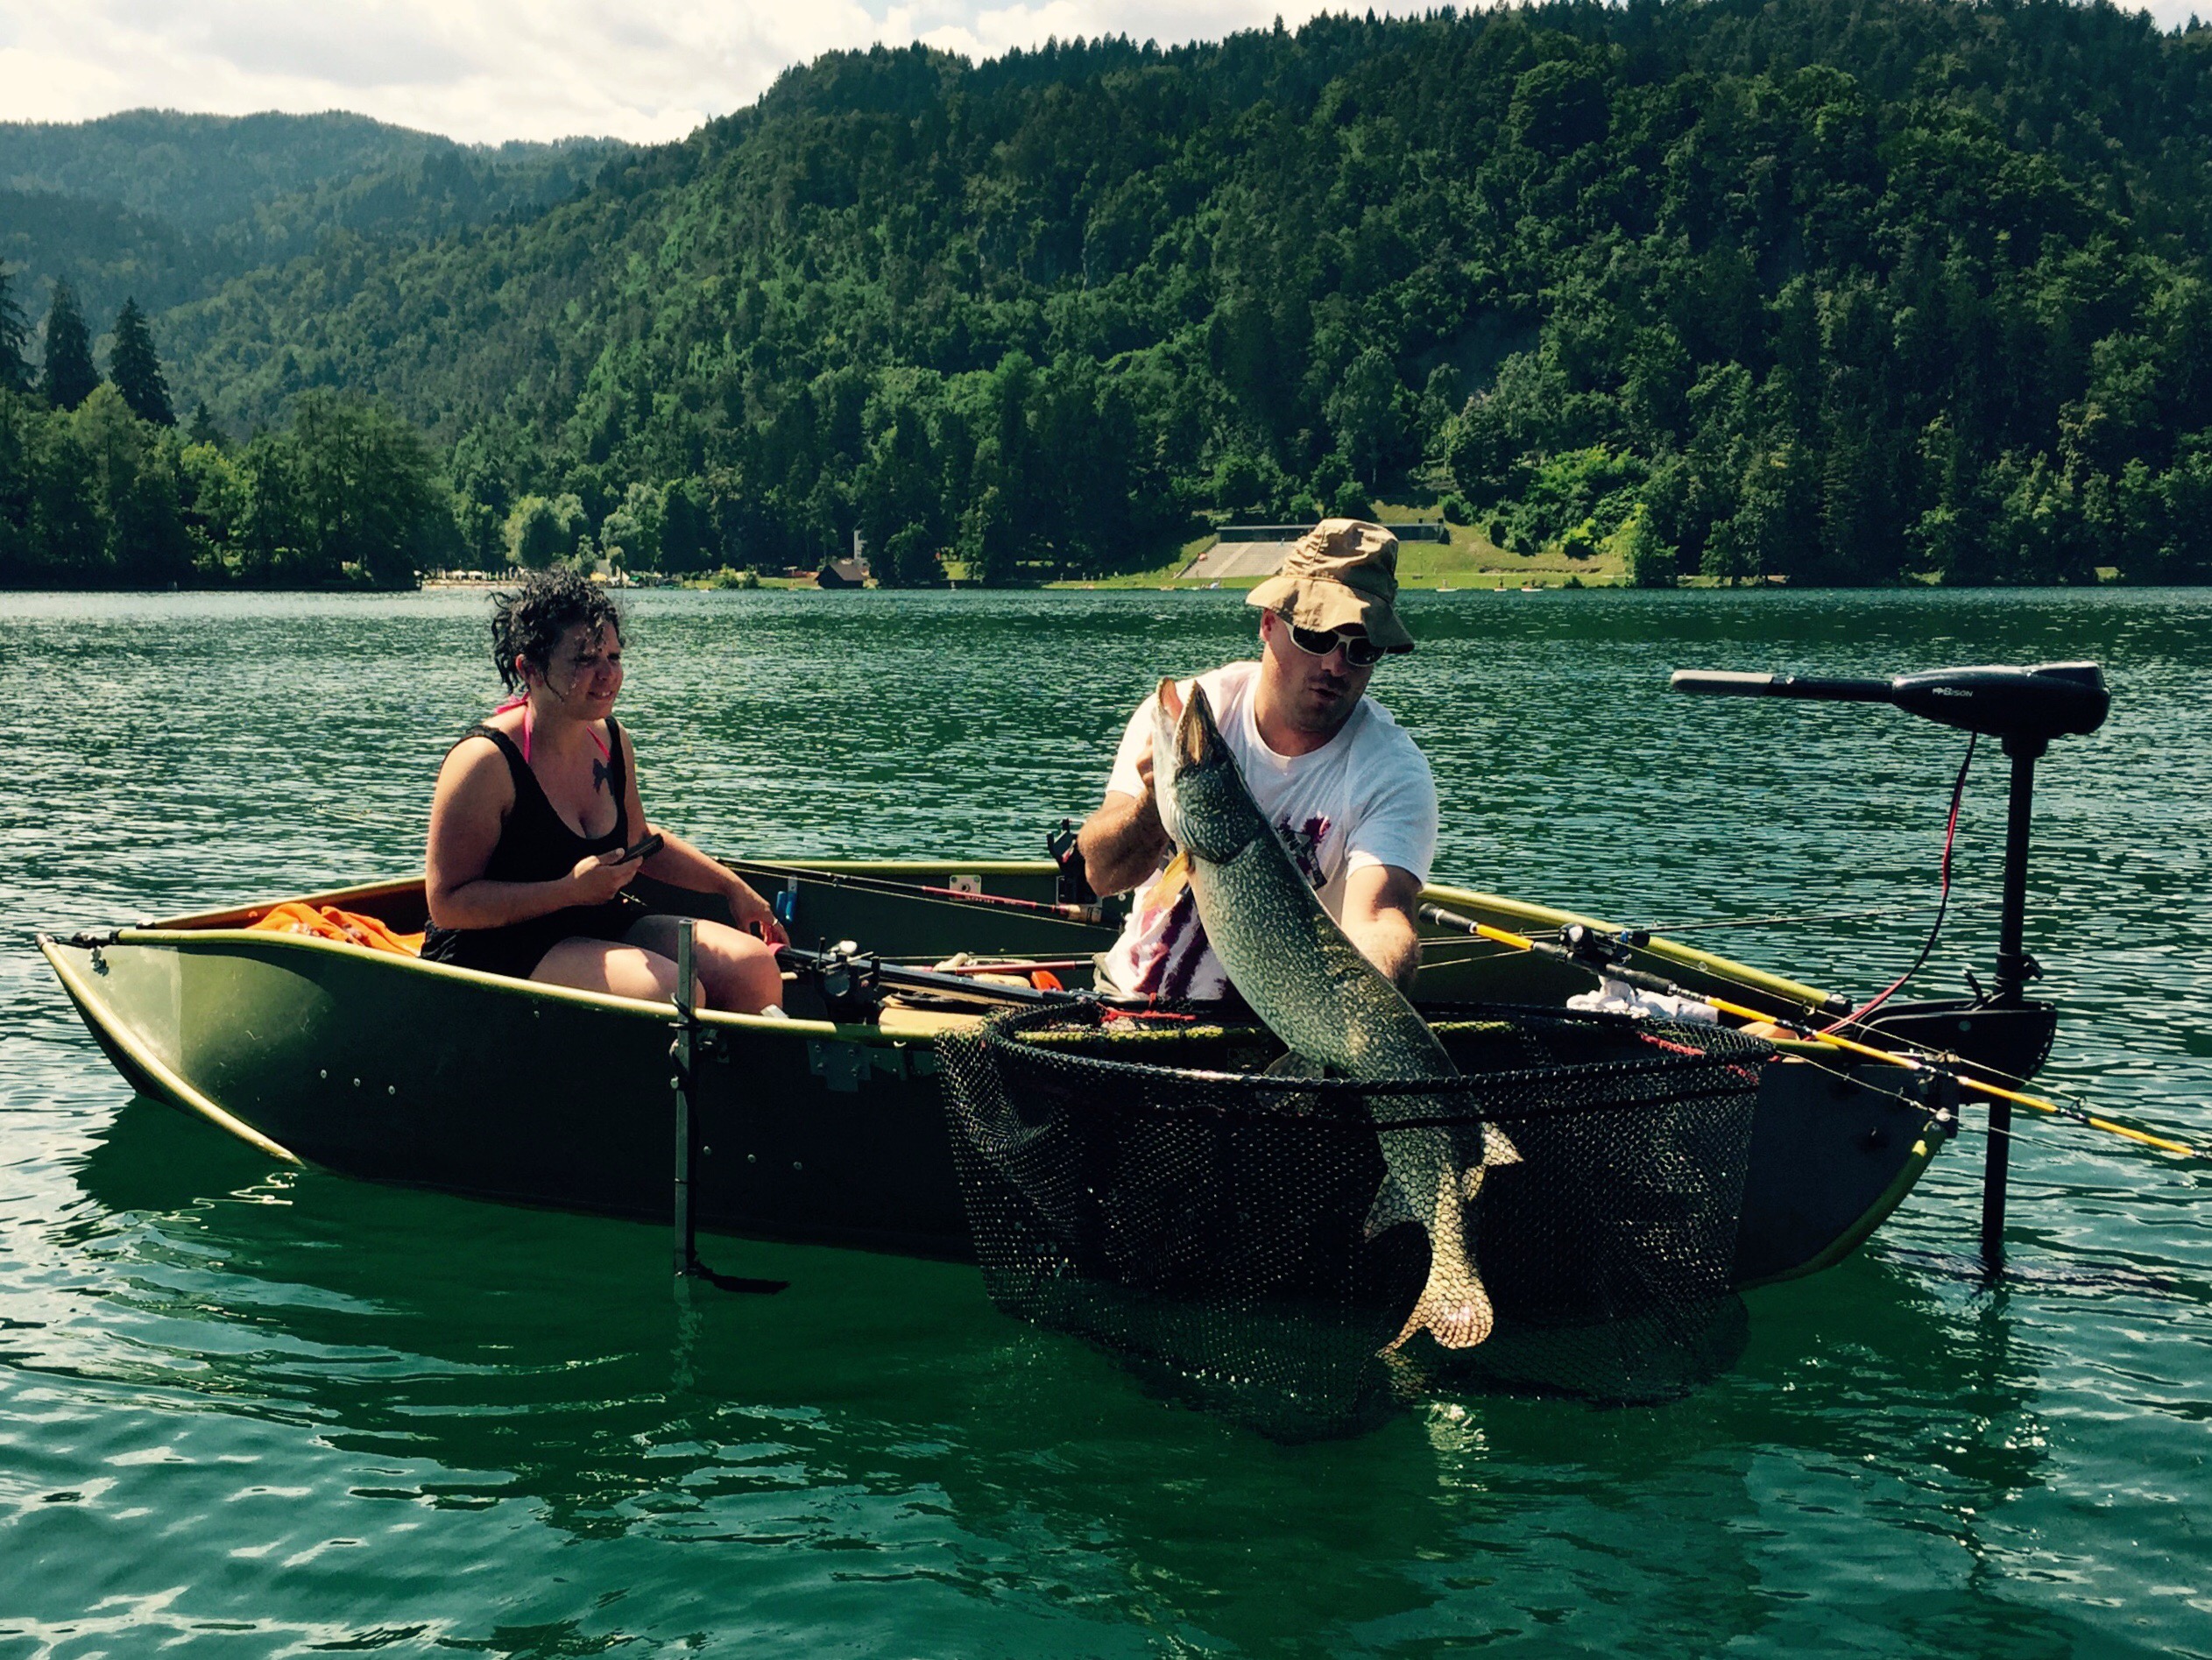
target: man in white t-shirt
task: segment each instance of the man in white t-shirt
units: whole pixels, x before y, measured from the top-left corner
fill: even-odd
[[[1428,876],[1438,833],[1437,796],[1426,759],[1386,710],[1363,695],[1382,655],[1411,651],[1414,642],[1394,611],[1397,541],[1379,525],[1346,519],[1325,519],[1297,544],[1278,575],[1252,590],[1247,603],[1260,609],[1261,656],[1198,675],[1255,802],[1277,829],[1332,916],[1364,955],[1409,989],[1419,964],[1414,908]],[[1230,991],[1226,975],[1206,941],[1188,884],[1154,903],[1169,848],[1154,795],[1151,739],[1155,693],[1136,710],[1121,740],[1102,805],[1085,823],[1078,839],[1089,882],[1101,894],[1137,889],[1123,933],[1101,960],[1102,988],[1166,998],[1219,999]]]

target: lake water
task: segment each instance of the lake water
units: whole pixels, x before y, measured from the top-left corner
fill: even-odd
[[[720,1267],[793,1281],[780,1298],[670,1297],[663,1232],[293,1174],[130,1091],[97,1053],[29,943],[32,929],[109,924],[418,868],[429,784],[444,745],[495,699],[480,594],[393,597],[0,597],[0,703],[10,714],[0,828],[0,1656],[285,1654],[1437,1655],[1444,1651],[2023,1656],[2212,1652],[2212,1171],[2042,1120],[2020,1127],[2010,1242],[2019,1275],[1991,1293],[1963,1269],[1978,1225],[1979,1116],[1870,1247],[1834,1272],[1751,1295],[1749,1351],[1717,1383],[1657,1409],[1490,1397],[1430,1405],[1361,1439],[1291,1448],[1151,1398],[1104,1359],[996,1315],[970,1269],[715,1240]],[[1690,936],[1757,964],[1863,995],[1910,963],[1926,917],[1836,915],[1929,902],[1959,736],[1881,708],[1689,700],[1664,690],[1676,666],[1883,675],[1943,664],[2099,659],[2116,692],[2107,728],[2058,745],[2041,769],[2029,940],[2067,1016],[2045,1086],[2212,1141],[2212,593],[1411,595],[1421,651],[1374,682],[1433,758],[1445,809],[1440,876],[1647,923],[1796,915],[1827,920]],[[1037,853],[1046,827],[1094,803],[1119,725],[1152,679],[1247,651],[1250,617],[1233,594],[807,594],[637,596],[624,698],[651,810],[719,851],[785,854]],[[2004,802],[2002,759],[1985,748],[1962,816],[1954,915],[1919,985],[1947,995],[1991,957]]]

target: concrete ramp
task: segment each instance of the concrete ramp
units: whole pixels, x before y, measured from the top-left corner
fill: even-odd
[[[1193,560],[1179,575],[1182,581],[1273,576],[1296,545],[1294,540],[1221,540]]]

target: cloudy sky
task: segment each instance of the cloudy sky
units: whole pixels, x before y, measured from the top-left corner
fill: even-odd
[[[920,40],[977,57],[1058,37],[1120,33],[1168,44],[1266,24],[1279,13],[1292,25],[1324,7],[1313,0],[6,0],[0,6],[0,119],[72,121],[146,105],[221,113],[344,109],[476,142],[597,133],[641,140],[673,138],[754,98],[782,68],[831,48]],[[2152,14],[2173,25],[2210,0],[2153,0]]]
[[[597,133],[640,140],[672,139],[755,98],[783,68],[833,48],[920,40],[977,57],[1057,38],[1116,32],[1169,44],[1268,23],[1279,11],[1290,24],[1325,8],[1314,0],[6,0],[0,4],[0,119],[70,121],[145,105],[223,113],[344,109],[476,142]]]

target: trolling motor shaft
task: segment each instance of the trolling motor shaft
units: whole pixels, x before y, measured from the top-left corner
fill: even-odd
[[[2108,715],[2110,699],[2097,663],[2076,660],[2024,667],[1987,666],[1929,671],[1889,678],[1820,678],[1769,674],[1678,670],[1670,678],[1672,689],[1702,695],[1770,696],[1815,701],[1884,703],[1942,724],[1997,738],[2011,762],[1999,933],[1993,995],[1964,1002],[1932,1003],[1895,1012],[1884,1027],[1904,1035],[1913,1025],[1970,1024],[1976,1016],[1997,1019],[2039,1064],[2056,1021],[2052,1006],[2026,1000],[2025,985],[2040,971],[2025,949],[2024,931],[2034,766],[2054,738],[2095,732]],[[2009,1103],[1990,1098],[1981,1245],[1986,1267],[1994,1275],[2002,1264],[2011,1113]]]

